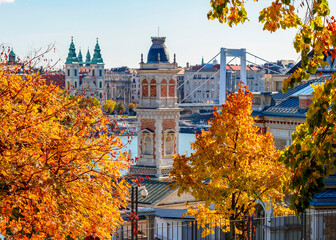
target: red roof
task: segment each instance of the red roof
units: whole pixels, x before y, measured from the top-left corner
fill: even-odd
[[[51,83],[60,87],[63,88],[65,87],[65,75],[62,73],[43,73],[43,76],[46,80],[46,84],[48,85],[52,84]]]

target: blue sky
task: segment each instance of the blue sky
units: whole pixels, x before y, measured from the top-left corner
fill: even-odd
[[[251,53],[271,61],[279,59],[287,59],[298,60],[298,56],[291,45],[297,30],[281,31],[272,34],[262,31],[262,27],[257,20],[258,13],[268,1],[260,1],[259,5],[250,0],[248,4],[248,14],[250,21],[238,27],[232,28],[214,21],[207,20],[206,14],[210,9],[209,0],[171,0],[167,1],[153,0],[72,0],[0,0],[0,43],[13,47],[16,54],[20,56],[25,56],[32,50],[52,43],[56,44],[55,58],[60,58],[64,62],[67,54],[71,36],[73,36],[76,48],[81,47],[84,58],[88,47],[93,50],[97,36],[102,50],[102,55],[107,68],[122,66],[139,67],[141,52],[146,58],[151,42],[150,37],[158,35],[158,25],[160,29],[160,36],[167,36],[166,44],[171,57],[176,53],[178,65],[185,66],[187,61],[193,64],[200,63],[203,55],[206,61],[212,58],[219,51],[220,47],[233,48],[245,48]],[[334,0],[330,0],[332,9],[336,9],[336,4]]]

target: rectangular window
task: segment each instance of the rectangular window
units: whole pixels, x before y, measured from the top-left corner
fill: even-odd
[[[101,78],[102,74],[102,70],[99,70],[99,75]]]
[[[70,69],[67,70],[67,75],[70,76]]]
[[[92,70],[92,76],[95,76],[95,70]]]
[[[77,88],[77,82],[75,80],[75,88]],[[76,73],[76,72],[75,71],[75,73]]]
[[[74,76],[77,76],[77,71],[78,70],[74,69]]]
[[[99,87],[102,88],[102,82],[100,80],[99,85]],[[100,71],[101,71],[101,70],[100,69]]]

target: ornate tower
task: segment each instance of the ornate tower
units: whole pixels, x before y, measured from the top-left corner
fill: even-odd
[[[100,47],[98,41],[98,37],[97,40],[96,45],[95,47],[93,57],[90,64],[91,68],[91,74],[92,76],[95,80],[97,91],[97,98],[102,101],[106,98],[104,94],[104,87],[105,83],[104,78],[104,63],[102,58],[101,53]]]
[[[79,63],[78,59],[76,55],[76,51],[75,46],[73,42],[73,37],[71,37],[71,44],[70,44],[68,56],[65,63],[66,69],[65,77],[66,89],[70,91],[70,94],[76,94],[79,90]]]
[[[164,43],[166,37],[152,37],[152,45],[148,53],[147,60],[144,64],[142,56],[140,65],[139,74],[141,86],[140,93],[139,105],[137,109],[138,129],[138,161],[136,166],[132,166],[131,173],[150,176],[154,178],[167,178],[172,168],[173,160],[172,155],[178,153],[179,127],[180,108],[178,108],[177,97],[177,81],[176,76],[179,71],[176,62],[170,63],[168,52]]]

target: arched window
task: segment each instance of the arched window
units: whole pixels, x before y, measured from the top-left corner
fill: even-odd
[[[175,81],[171,79],[169,82],[169,97],[175,97]]]
[[[100,93],[100,98],[102,98],[102,93]]]
[[[172,133],[168,133],[170,134],[167,134],[165,144],[165,154],[168,155],[172,155],[174,150],[174,135]]]
[[[163,132],[163,137],[164,141],[163,148],[164,155],[171,155],[174,154],[175,150],[175,140],[176,132],[172,129],[168,129]],[[169,157],[171,156],[167,156]]]
[[[152,154],[152,141],[150,136],[148,135],[146,136],[145,137],[143,143],[144,145],[142,149],[143,149],[143,154],[148,155]]]
[[[145,78],[142,82],[142,96],[144,97],[148,97],[148,82]]]
[[[139,143],[141,154],[146,155],[153,155],[153,133],[147,130],[143,130],[141,133],[140,137],[140,141]]]
[[[150,97],[156,97],[157,96],[156,91],[156,82],[153,78],[150,82]]]
[[[161,97],[167,97],[167,82],[164,78],[161,82]]]

